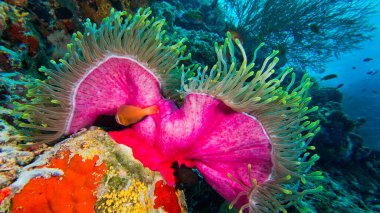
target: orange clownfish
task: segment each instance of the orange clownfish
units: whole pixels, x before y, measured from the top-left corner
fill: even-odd
[[[144,116],[155,114],[159,112],[159,110],[157,106],[153,105],[145,108],[141,108],[136,106],[130,105],[123,105],[121,106],[120,106],[115,117],[116,120],[118,124],[125,126],[129,126],[130,125],[138,122],[144,118],[146,117]]]

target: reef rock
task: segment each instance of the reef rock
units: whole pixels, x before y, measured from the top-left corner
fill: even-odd
[[[0,190],[1,212],[37,209],[40,211],[64,211],[71,212],[77,210],[101,212],[184,212],[186,208],[184,202],[183,194],[165,183],[160,174],[145,168],[133,158],[131,149],[116,143],[109,137],[107,133],[99,129],[85,130],[57,144],[53,147],[28,147],[25,152],[14,148],[3,148],[0,157],[4,160],[17,162],[19,157],[24,157],[27,165],[20,164],[15,172],[18,177],[4,188]],[[34,157],[32,150],[44,150],[38,157]],[[14,171],[16,167],[12,165],[8,167]]]

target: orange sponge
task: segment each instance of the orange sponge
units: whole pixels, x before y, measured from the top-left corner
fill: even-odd
[[[64,173],[64,175],[60,177],[52,177],[45,179],[40,177],[31,180],[19,193],[15,195],[12,201],[12,212],[19,212],[37,213],[45,212],[64,213],[72,212],[85,213],[94,212],[94,207],[97,200],[96,193],[102,179],[106,172],[106,166],[104,163],[98,166],[96,164],[99,157],[97,155],[92,159],[83,161],[82,157],[75,155],[71,158],[69,156],[70,152],[64,152],[61,156],[63,155],[63,159],[58,157],[53,159],[48,167],[61,169]]]

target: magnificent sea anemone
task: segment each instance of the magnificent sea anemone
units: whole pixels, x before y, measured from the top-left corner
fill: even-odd
[[[64,135],[69,135],[93,124],[99,115],[116,115],[120,106],[133,106],[135,110],[150,107],[156,107],[158,112],[147,114],[145,119],[135,122],[121,131],[113,131],[109,133],[114,140],[132,148],[134,156],[150,169],[160,172],[169,184],[175,184],[173,163],[198,169],[210,185],[235,207],[253,212],[275,212],[279,210],[286,212],[286,208],[293,205],[301,211],[305,210],[301,200],[304,195],[321,191],[321,187],[301,191],[300,186],[310,180],[322,179],[321,172],[317,171],[313,172],[308,171],[319,157],[306,152],[315,148],[308,145],[319,129],[319,121],[309,121],[308,113],[315,111],[317,107],[307,108],[311,98],[307,95],[312,83],[306,75],[295,85],[295,73],[289,68],[275,73],[273,69],[278,61],[276,50],[266,58],[258,70],[254,71],[256,55],[262,45],[257,48],[252,61],[248,61],[246,54],[238,39],[233,41],[229,33],[221,46],[215,46],[218,61],[210,70],[206,67],[197,67],[195,77],[191,77],[192,71],[178,65],[180,61],[188,58],[184,53],[185,47],[182,40],[172,45],[161,30],[164,20],[147,19],[152,11],[145,9],[137,12],[133,17],[121,12],[111,11],[111,16],[103,20],[99,28],[87,20],[85,32],[73,34],[73,43],[68,45],[68,55],[57,63],[52,61],[53,68],[40,68],[48,77],[35,88],[30,88],[28,96],[33,97],[32,104],[17,104],[27,122],[19,124],[28,131],[23,139],[37,143],[45,143],[57,141]],[[234,56],[237,47],[242,57],[241,62]],[[176,101],[180,97],[185,99],[179,110]],[[283,87],[283,80],[290,75],[290,83]]]
[[[104,20],[98,28],[87,19],[84,33],[76,32],[73,36],[72,43],[67,45],[68,51],[64,58],[57,63],[51,60],[52,68],[43,67],[39,69],[49,77],[45,80],[37,82],[39,86],[28,90],[28,95],[34,99],[30,105],[22,105],[18,108],[23,111],[22,118],[30,120],[31,124],[21,123],[22,127],[32,128],[33,132],[27,139],[39,143],[47,143],[57,140],[63,135],[69,135],[76,132],[82,128],[91,125],[99,115],[108,115],[115,114],[118,107],[124,104],[130,104],[140,106],[149,106],[156,102],[161,96],[160,89],[169,96],[179,88],[181,74],[176,67],[179,61],[189,58],[182,55],[186,47],[182,44],[184,39],[175,44],[171,44],[168,37],[164,37],[165,31],[161,30],[164,20],[146,20],[151,13],[151,10],[141,10],[133,16],[126,16],[126,12],[117,12],[111,11],[112,15]]]

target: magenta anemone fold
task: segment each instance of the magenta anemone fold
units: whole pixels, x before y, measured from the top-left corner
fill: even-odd
[[[249,176],[254,177],[259,183],[263,183],[270,178],[272,168],[271,155],[271,145],[268,137],[259,121],[253,117],[244,113],[235,112],[221,101],[205,94],[191,94],[186,97],[183,107],[164,116],[152,116],[140,122],[129,129],[119,132],[110,132],[111,137],[116,141],[131,147],[136,158],[149,168],[160,171],[166,180],[171,184],[175,183],[172,166],[173,162],[178,162],[179,166],[183,164],[191,168],[195,167],[218,192],[228,200],[232,201],[244,189],[239,182],[247,186],[251,185]],[[253,166],[248,172],[248,164]],[[234,179],[229,178],[229,173]]]
[[[130,58],[115,57],[111,56],[101,62],[86,74],[74,89],[72,104],[76,107],[71,108],[70,116],[68,120],[65,134],[69,135],[78,131],[82,128],[89,126],[95,122],[96,118],[100,115],[115,115],[118,108],[124,104],[133,105],[141,107],[145,107],[153,105],[161,99],[161,93],[158,79],[144,67],[136,61]]]

